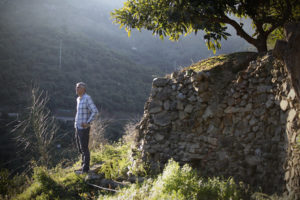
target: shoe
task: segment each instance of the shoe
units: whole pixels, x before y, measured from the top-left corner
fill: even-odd
[[[82,170],[74,170],[75,174],[79,174],[77,175],[82,174],[83,174]]]
[[[74,170],[75,173],[79,175],[81,174],[85,174],[89,172],[89,170]]]

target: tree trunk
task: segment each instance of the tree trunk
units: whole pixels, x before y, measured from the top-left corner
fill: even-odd
[[[258,52],[258,53],[267,52],[267,37],[263,35],[259,35],[257,39],[256,38],[254,43],[251,44],[255,46]]]
[[[264,42],[260,42],[256,45],[255,46],[260,54],[262,52],[267,52],[267,45],[265,40]]]

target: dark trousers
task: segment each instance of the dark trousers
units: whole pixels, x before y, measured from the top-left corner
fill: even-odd
[[[89,139],[89,134],[90,128],[86,128],[88,129],[76,129],[75,134],[75,139],[77,147],[79,151],[82,156],[82,169],[83,171],[87,171],[89,170],[90,162],[90,152],[88,147]]]

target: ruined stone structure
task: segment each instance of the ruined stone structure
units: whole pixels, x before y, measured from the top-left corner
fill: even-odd
[[[299,101],[287,75],[287,71],[283,63],[269,54],[253,58],[253,54],[249,54],[239,63],[228,63],[210,70],[197,72],[192,70],[184,70],[173,73],[168,77],[154,79],[151,93],[149,99],[145,105],[144,115],[138,127],[139,135],[139,147],[143,154],[143,158],[149,162],[153,168],[159,168],[171,158],[181,163],[188,163],[197,168],[204,175],[222,176],[227,177],[231,176],[238,180],[244,181],[254,187],[261,187],[264,192],[270,193],[287,191],[292,192],[298,192],[300,179],[299,166],[299,153],[296,147],[296,140],[300,138]]]

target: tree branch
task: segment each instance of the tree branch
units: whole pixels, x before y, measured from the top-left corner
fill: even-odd
[[[229,24],[234,27],[237,33],[237,35],[243,38],[248,42],[253,45],[256,46],[257,42],[256,39],[253,38],[243,30],[243,28],[235,21],[229,18],[228,16],[224,15],[223,15],[221,19],[223,20],[221,22]]]

